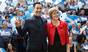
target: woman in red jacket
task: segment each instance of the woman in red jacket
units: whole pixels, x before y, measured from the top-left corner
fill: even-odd
[[[49,14],[51,18],[51,21],[47,24],[48,28],[48,37],[49,43],[48,47],[49,45],[48,49],[49,47],[48,52],[69,52],[69,49],[66,48],[69,46],[67,46],[69,42],[68,32],[67,23],[63,21],[61,21],[58,15],[58,10],[57,9],[53,7],[53,9],[52,7],[49,11]]]

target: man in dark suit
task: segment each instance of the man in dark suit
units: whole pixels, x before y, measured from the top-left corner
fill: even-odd
[[[16,27],[19,34],[23,37],[27,34],[26,33],[28,34],[27,47],[27,52],[46,52],[47,50],[47,40],[46,39],[47,35],[46,24],[46,20],[42,18],[41,19],[41,14],[43,6],[41,3],[38,2],[34,3],[33,7],[34,5],[34,12],[32,17],[31,18],[31,19],[26,20],[23,28],[21,26],[21,21],[17,20],[16,21]]]

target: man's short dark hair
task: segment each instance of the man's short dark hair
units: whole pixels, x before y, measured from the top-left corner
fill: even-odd
[[[39,4],[43,6],[44,5],[39,2],[37,2],[33,4],[34,9],[37,3],[38,4]]]

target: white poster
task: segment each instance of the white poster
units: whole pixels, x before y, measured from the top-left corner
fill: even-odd
[[[33,2],[33,0],[26,0],[27,4],[32,4]]]
[[[44,0],[39,0],[39,2],[43,1]]]
[[[63,0],[57,0],[53,3],[56,4],[57,4],[61,2]]]
[[[45,0],[46,3],[49,3],[47,2],[53,3],[52,0]]]
[[[6,6],[5,0],[0,0],[1,4],[0,5],[0,11],[2,11],[3,12]]]
[[[15,6],[18,4],[18,0],[13,0],[13,1],[12,5]]]

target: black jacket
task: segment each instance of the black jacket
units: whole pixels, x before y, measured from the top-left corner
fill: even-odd
[[[47,50],[47,39],[46,41],[47,35],[47,31],[46,27],[47,29],[46,23],[47,23],[45,19],[41,18],[42,17],[33,16],[32,19],[30,19],[26,20],[23,28],[19,27],[20,28],[17,28],[19,34],[23,37],[27,34],[25,33],[28,33],[28,37],[29,35],[27,42],[27,48],[33,50],[37,50],[35,49],[40,50],[40,49],[43,50]]]

